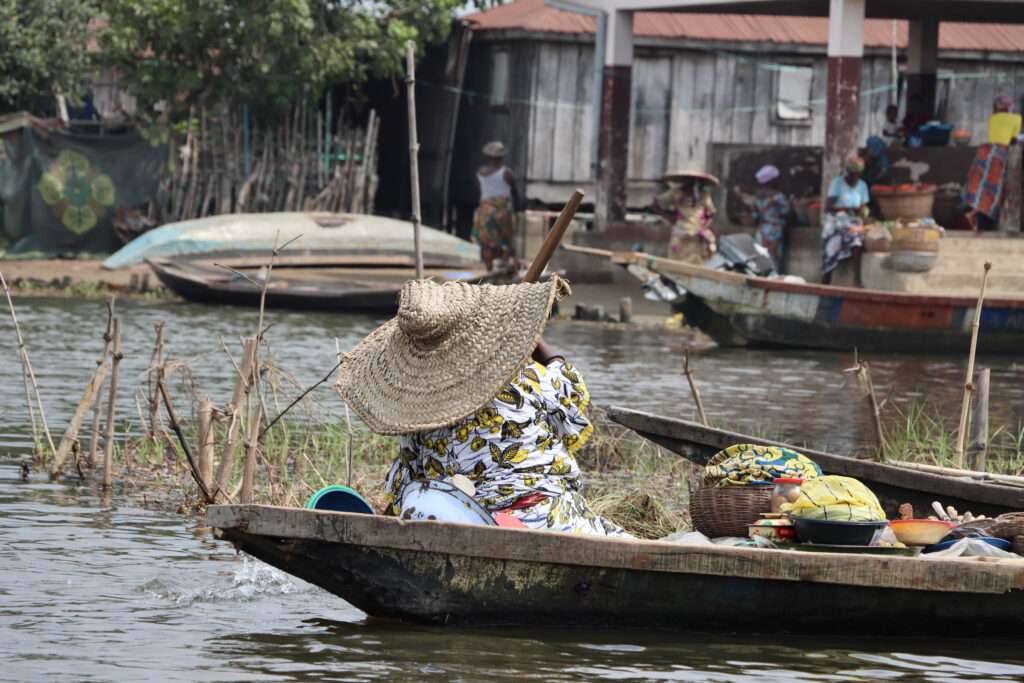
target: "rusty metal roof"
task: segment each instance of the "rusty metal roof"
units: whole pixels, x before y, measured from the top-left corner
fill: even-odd
[[[828,20],[824,18],[733,14],[708,14],[660,12],[636,12],[633,32],[636,37],[685,39],[730,42],[751,42],[810,45],[827,45]],[[596,30],[594,17],[549,7],[541,0],[517,0],[507,4],[463,17],[479,30],[518,30],[546,33],[592,33]],[[940,23],[940,48],[947,50],[1010,52],[1024,52],[1024,25],[951,23]],[[890,47],[892,39],[892,21],[883,19],[866,19],[864,41],[866,47]],[[906,47],[908,30],[906,21],[896,21],[896,47]]]

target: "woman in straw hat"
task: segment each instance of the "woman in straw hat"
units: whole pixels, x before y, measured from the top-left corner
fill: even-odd
[[[480,202],[474,217],[474,225],[472,235],[473,241],[481,246],[481,256],[488,270],[492,270],[495,259],[500,258],[504,260],[511,259],[514,253],[513,242],[513,213],[512,198],[515,193],[515,178],[511,171],[504,163],[507,148],[499,141],[493,141],[484,146],[483,151],[485,161],[478,171],[477,178],[480,191]]]
[[[374,432],[400,436],[400,452],[385,480],[389,514],[400,514],[403,488],[411,482],[465,476],[475,485],[474,499],[489,511],[509,513],[530,528],[604,535],[624,535],[622,528],[594,514],[580,492],[580,470],[574,455],[594,430],[584,413],[590,397],[580,373],[539,339],[555,301],[569,292],[567,284],[556,276],[546,282],[497,286],[410,281],[400,291],[398,316],[376,329],[343,359],[337,384],[340,395]]]

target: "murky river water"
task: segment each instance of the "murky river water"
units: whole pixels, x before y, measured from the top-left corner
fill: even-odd
[[[1024,652],[1018,642],[791,638],[757,639],[667,633],[436,629],[366,621],[363,614],[332,596],[255,561],[242,558],[182,517],[135,508],[117,498],[104,505],[89,489],[35,478],[23,483],[14,459],[30,445],[20,375],[10,322],[4,318],[0,330],[0,497],[0,680],[446,680],[475,681],[511,679],[568,680],[779,681],[802,680],[1024,680]],[[842,370],[851,360],[839,354],[756,352],[715,349],[693,357],[708,412],[720,419],[825,447],[850,448],[871,438],[866,416],[850,389],[842,389]],[[566,351],[585,372],[595,400],[677,414],[693,411],[678,364],[685,337],[657,331],[627,332],[561,323],[549,327],[548,341]],[[125,327],[125,385],[135,386],[148,360],[154,322],[165,319],[171,355],[187,358],[202,389],[223,401],[233,372],[220,349],[220,338],[232,344],[255,327],[255,313],[184,305],[122,303],[118,305]],[[18,310],[54,431],[60,433],[101,348],[102,304],[23,299]],[[334,336],[347,348],[376,324],[375,319],[272,313],[270,337],[277,360],[306,384],[318,379],[334,363]],[[961,359],[873,358],[876,384],[896,402],[924,397],[956,410]],[[993,420],[1015,423],[1023,417],[1021,372],[1011,358],[984,359],[993,369]],[[123,414],[135,415],[134,402],[124,401]]]

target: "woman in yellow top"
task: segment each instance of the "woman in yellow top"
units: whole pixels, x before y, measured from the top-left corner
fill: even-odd
[[[993,112],[988,121],[988,138],[986,144],[980,146],[970,169],[963,195],[963,208],[973,228],[994,229],[998,220],[1000,208],[1003,200],[1009,145],[1017,143],[1021,130],[1022,118],[1020,114],[1012,113],[1013,99],[1006,95],[1000,95],[994,99]]]

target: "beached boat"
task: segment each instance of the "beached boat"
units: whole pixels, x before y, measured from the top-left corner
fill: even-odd
[[[610,418],[669,450],[703,466],[714,453],[735,444],[746,443],[785,447],[801,452],[816,462],[826,473],[853,477],[863,482],[877,495],[890,518],[898,518],[898,506],[906,501],[923,513],[929,509],[932,501],[954,506],[960,511],[993,516],[1007,512],[1024,510],[1024,482],[1021,478],[954,471],[939,472],[941,468],[919,469],[908,463],[893,464],[839,455],[710,427],[692,422],[619,407],[611,407],[607,413]]]
[[[360,214],[300,212],[226,214],[168,224],[146,232],[109,257],[103,264],[105,268],[114,269],[141,264],[146,259],[226,251],[266,255],[277,245],[291,242],[284,254],[294,258],[329,258],[343,254],[352,257],[392,258],[399,257],[411,258],[413,251],[413,228],[410,222],[378,216]],[[473,268],[480,264],[479,246],[438,230],[421,225],[421,243],[425,266]]]
[[[617,253],[588,250],[596,255],[606,255],[645,282],[656,275],[668,280],[669,289],[680,293],[672,306],[683,313],[688,323],[702,330],[722,346],[758,346],[873,351],[967,353],[977,298],[877,291],[788,281],[780,278],[753,277],[637,253]],[[1024,346],[1024,299],[988,298],[981,317],[978,350],[982,353],[1018,353]]]
[[[402,264],[403,256],[396,265],[383,264],[368,266],[343,256],[332,257],[328,264],[326,257],[303,263],[295,254],[283,264],[273,269],[266,292],[266,305],[271,308],[391,314],[397,311],[399,291],[404,283],[415,276],[415,270]],[[263,271],[269,256],[265,254],[261,257],[195,258],[184,257],[147,259],[147,263],[165,286],[187,300],[218,305],[260,306]],[[500,281],[502,273],[488,273],[481,267],[473,269],[425,268],[424,275],[440,282],[455,280],[474,282]]]
[[[621,539],[425,521],[405,521],[388,517],[253,505],[208,507],[207,522],[241,550],[343,598],[371,616],[440,624],[570,626],[725,631],[943,635],[980,638],[1024,633],[1024,559],[943,559],[742,548]]]

